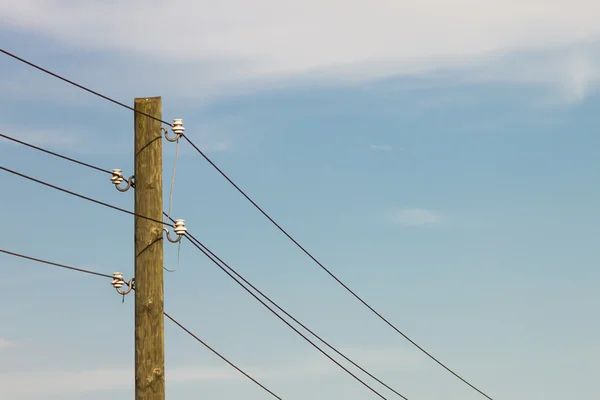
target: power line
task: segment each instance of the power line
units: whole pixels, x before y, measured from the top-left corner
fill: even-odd
[[[320,341],[339,355],[370,377],[388,389],[402,398],[406,400],[406,397],[382,381],[345,355],[319,336],[290,314],[262,292],[216,255],[202,243],[190,235],[199,245],[235,275],[248,285],[274,306],[295,322]],[[34,145],[0,133],[0,136],[26,146],[81,165],[103,172],[113,174],[111,172],[87,163],[79,161]],[[175,221],[167,214],[162,213],[173,222]],[[241,284],[238,280],[237,283]]]
[[[326,267],[314,256],[307,250],[282,227],[253,200],[224,172],[203,152],[185,135],[182,135],[185,140],[242,195],[281,232],[291,241],[314,262],[347,291],[391,328],[403,337],[418,349],[442,367],[464,383],[488,399],[493,400],[491,397],[476,387],[436,358],[410,338],[375,309],[360,296],[350,288]],[[99,93],[65,78],[0,48],[1,52],[15,59],[54,77],[95,95],[132,111],[137,112],[134,108]],[[172,124],[144,113],[139,113],[148,117],[161,122],[172,127]]]
[[[189,241],[202,252],[226,273],[275,315],[306,340],[318,350],[345,371],[384,400],[387,399],[343,366],[320,348],[313,342],[304,335],[278,314],[259,298],[219,264],[206,252],[197,244],[191,240]],[[90,198],[45,182],[14,171],[4,167],[0,166],[0,169],[32,181],[75,196],[128,214],[133,215],[138,215],[130,211]],[[169,226],[173,225],[164,222],[148,218],[145,218],[154,222],[158,222]],[[383,384],[383,383],[367,372],[371,376]],[[310,332],[305,326],[301,324],[301,325]],[[105,275],[104,276],[112,278],[111,276]],[[320,337],[319,339],[324,342]],[[359,367],[361,370],[366,371]]]
[[[241,369],[234,364],[206,343],[175,319],[165,312],[163,312],[164,316],[171,320],[175,324],[220,358],[252,381],[277,399],[282,400],[282,399]],[[13,256],[22,258],[37,262],[75,271],[94,275],[111,279],[115,278],[109,275],[65,265],[29,256],[0,249],[0,252]]]
[[[215,354],[227,363],[259,386],[266,391],[276,398],[282,400],[282,399],[253,378],[238,367],[223,356],[214,350],[207,344],[194,334],[165,312],[164,311],[164,315],[183,330]]]
[[[328,354],[296,328],[274,310],[254,293],[240,282],[237,278],[224,268],[206,251],[197,243],[196,244],[197,239],[192,239],[192,237],[188,232],[184,235],[192,244],[221,269],[232,279],[236,282],[273,314],[320,352],[360,383],[382,399],[387,400],[384,396],[354,374]]]
[[[86,91],[111,102],[135,112],[142,114],[148,117],[170,126],[170,123],[138,111],[133,108],[72,81],[28,61],[0,48],[0,52],[52,76]],[[132,212],[76,193],[36,179],[17,172],[4,167],[0,166],[2,170],[75,196],[132,215],[138,215]],[[375,377],[330,345],[271,300],[242,277],[234,271],[239,276],[254,289],[297,323],[339,354],[354,365],[386,387],[406,400],[406,398]],[[323,351],[305,336],[286,321],[267,305],[263,302],[224,269],[222,270],[243,287],[260,302],[300,335],[353,377],[383,399],[385,398],[367,384],[361,380]],[[42,148],[19,140],[0,133],[1,136],[7,139],[66,160],[106,173],[112,174],[112,172]],[[272,395],[279,399],[279,397],[230,362],[225,358],[217,353],[205,343],[165,312],[164,315],[189,334],[235,368]],[[84,272],[86,272],[102,276],[112,278],[111,276],[78,269],[66,266],[62,267]],[[15,254],[1,250],[8,254],[19,256],[40,262],[45,261]],[[210,259],[214,262],[210,255],[195,243],[191,242],[198,248]],[[139,217],[171,226],[173,226],[164,222],[141,216]],[[196,147],[186,136],[185,138],[195,147]],[[53,265],[58,265],[47,261],[46,263]],[[219,264],[215,262],[220,268],[222,268]]]
[[[259,294],[265,299],[289,318],[299,325],[313,336],[347,361],[376,381],[403,399],[408,400],[405,396],[400,393],[372,374],[348,357],[338,350],[332,345],[317,334],[289,313],[261,291],[215,254],[201,242],[188,232],[187,234],[189,240],[194,242],[202,248],[201,251],[206,251],[210,256],[214,258],[213,262],[218,265],[220,269],[227,273],[223,268],[223,266],[226,268],[238,278]],[[247,290],[241,282],[228,274],[232,279],[242,287]],[[222,264],[222,266],[215,262],[215,260]]]
[[[322,353],[348,373],[384,400],[387,399],[384,397],[355,375],[340,364],[316,345],[309,339],[290,324],[253,293],[242,284],[232,275],[228,271],[224,269],[206,252],[194,242],[191,239],[190,242],[194,245],[233,279],[235,280],[254,297],[297,333],[310,343]],[[9,169],[1,166],[0,169],[14,174],[60,191],[64,192],[107,207],[132,215],[136,215],[136,214],[127,210],[105,203],[99,201],[67,190],[36,179]],[[148,218],[149,220],[170,226],[172,225],[164,222]]]
[[[84,162],[57,153],[43,148],[23,141],[17,139],[4,134],[0,133],[0,137],[2,137],[6,139],[37,150],[57,157],[98,171],[107,173],[112,175],[112,172]]]
[[[62,264],[57,263],[44,260],[5,250],[1,249],[0,248],[0,252],[6,254],[17,257],[41,263],[58,267],[65,269],[81,272],[106,278],[113,279],[113,276],[92,271],[73,267]]]
[[[247,288],[232,275],[213,259],[200,247],[194,242],[189,240],[218,266],[245,289],[254,297],[297,333],[301,336],[331,360],[364,385],[383,399],[386,399],[375,390],[340,364],[334,359],[326,353],[290,324]],[[136,215],[135,213],[79,194],[42,181],[9,169],[1,166],[0,169],[5,171],[35,182],[72,195],[131,215]],[[146,218],[154,222],[158,222],[170,226],[174,226],[163,221]],[[302,325],[306,329],[308,329]]]
[[[160,121],[160,122],[169,126],[172,126],[172,124],[150,115],[136,110],[132,107],[86,87],[48,70],[42,67],[24,59],[18,56],[3,49],[0,49],[0,52],[4,53],[4,54],[43,72],[92,94],[113,103],[137,113],[141,114],[154,120]]]
[[[269,302],[291,319],[328,347],[356,367],[373,379],[388,389],[404,399],[407,398],[401,394],[352,360],[311,330],[281,307],[253,285],[221,259],[217,256],[209,249],[199,241],[190,235],[190,237],[206,250],[210,255],[214,257],[222,264],[234,274],[258,293]],[[111,172],[87,163],[76,160],[48,150],[28,143],[0,133],[0,136],[26,146],[52,155],[93,169],[111,174]],[[168,214],[162,213],[173,222],[174,221]],[[239,281],[235,281],[238,283],[243,286]],[[121,211],[126,211],[124,210],[118,209]]]
[[[26,175],[4,167],[0,165],[0,170],[2,170],[37,183],[51,188],[80,198],[103,206],[135,216],[154,222],[162,224],[168,226],[173,227],[173,225],[165,222],[140,215],[128,210],[115,206],[103,202],[77,193],[51,184]]]
[[[368,303],[325,266],[314,256],[307,250],[267,213],[248,195],[224,172],[197,146],[185,135],[182,137],[223,177],[241,194],[264,216],[281,232],[314,262],[347,291],[378,317],[394,330],[422,352],[453,375],[488,399],[493,400],[492,398],[463,378],[415,342],[377,311]]]

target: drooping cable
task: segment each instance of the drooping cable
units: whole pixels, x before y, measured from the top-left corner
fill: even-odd
[[[179,154],[179,139],[176,139],[176,145],[175,156],[172,173],[170,185],[169,196],[169,201],[168,212],[165,218],[170,219],[174,222],[176,222],[170,218],[171,214],[173,201],[173,193],[175,181],[176,171]],[[177,261],[177,265],[175,268],[171,269],[166,268],[166,266],[163,266],[163,269],[168,272],[175,272],[179,266],[180,262],[181,248],[181,241],[179,241],[177,245],[178,247]]]
[[[2,249],[0,249],[0,252],[6,254],[16,257],[27,259],[33,261],[66,269],[89,274],[107,278],[111,279],[115,278],[113,276],[92,271],[73,267],[37,258],[17,253]]]
[[[199,342],[219,357],[228,364],[266,391],[274,397],[278,399],[283,400],[281,398],[260,383],[227,359],[223,356],[214,350],[207,344],[177,321],[164,311],[164,315],[179,327]]]
[[[186,238],[196,244],[196,247],[200,246],[202,252],[206,251],[210,256],[214,258],[213,262],[222,270],[227,273],[224,268],[228,270],[240,280],[237,280],[228,274],[239,285],[248,291],[240,281],[244,282],[248,286],[289,318],[308,332],[314,337],[347,361],[367,375],[403,399],[408,400],[406,397],[371,373],[348,357],[301,322],[289,313],[240,274],[214,253],[200,241],[193,236],[190,232],[187,231]]]
[[[321,353],[334,363],[353,378],[367,388],[381,399],[388,400],[384,396],[349,370],[327,353],[301,332],[288,321],[280,315],[253,292],[239,281],[234,275],[220,265],[216,259],[215,259],[189,236],[189,234],[184,235],[188,240],[193,245],[199,250],[211,261],[224,271],[229,277],[235,281],[266,308],[289,327]]]
[[[488,399],[493,400],[491,397],[476,387],[436,358],[404,333],[380,313],[340,279],[315,257],[265,211],[223,171],[196,145],[185,134],[183,137],[200,155],[244,197],[266,218],[295,245],[332,278],[361,303],[396,332],[427,356],[464,383]]]
[[[167,125],[171,126],[171,123],[169,123],[153,116],[136,110],[132,107],[86,87],[48,70],[42,67],[24,59],[12,53],[0,48],[0,52],[16,60],[26,64],[45,73],[65,82],[78,88],[88,92],[103,99],[125,108],[130,110],[136,113],[140,114]]]
[[[55,189],[75,196],[128,214],[145,218],[127,210],[93,199],[59,187],[25,175],[4,167],[0,166],[0,169],[18,176]],[[248,292],[284,322],[326,356],[352,376],[383,399],[386,399],[384,397],[355,375],[340,364],[316,345],[309,339],[290,324],[253,293],[251,291],[244,287]],[[208,253],[207,253],[194,242],[189,240],[193,244],[215,263],[219,265],[216,261],[212,259]],[[147,219],[152,221],[170,226],[174,226],[167,222],[146,218]],[[237,279],[227,271],[223,270],[235,280]]]
[[[464,383],[488,399],[493,400],[490,396],[483,392],[436,358],[404,333],[350,288],[326,267],[314,256],[307,250],[282,227],[255,202],[226,174],[203,152],[185,135],[182,136],[197,150],[199,154],[233,186],[241,194],[260,212],[279,230],[315,263],[347,291],[393,330],[442,367]],[[54,77],[113,103],[158,121],[171,127],[172,124],[150,115],[136,110],[132,107],[108,97],[50,71],[0,48],[1,52],[15,59]]]
[[[277,399],[282,400],[281,398],[233,363],[226,358],[193,333],[182,324],[165,312],[163,312],[164,316],[166,317],[185,332],[191,336],[209,350],[246,377]],[[0,249],[0,252],[12,256],[30,260],[36,262],[59,267],[61,268],[107,278],[114,279],[114,276],[109,275],[87,270],[53,262],[5,250]]]
[[[112,172],[98,167],[75,159],[43,148],[20,140],[2,133],[0,133],[0,137],[2,137],[6,139],[37,150],[54,156],[77,164],[96,170],[102,172],[109,174],[112,174]]]
[[[26,175],[7,168],[0,165],[0,170],[13,174],[20,177],[34,182],[51,188],[71,195],[106,207],[151,221],[168,226],[173,227],[173,225],[169,223],[137,214],[134,212],[115,206],[109,204],[74,192],[32,177]]]

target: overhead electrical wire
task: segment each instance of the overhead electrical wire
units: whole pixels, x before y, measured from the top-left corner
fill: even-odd
[[[21,258],[58,267],[65,269],[76,271],[107,278],[111,279],[115,278],[113,276],[92,271],[73,267],[62,264],[57,263],[48,261],[33,257],[17,253],[2,249],[0,249],[1,254],[2,253]]]
[[[238,367],[216,351],[214,350],[197,336],[165,312],[164,311],[164,315],[183,330],[223,360],[239,372],[251,380],[273,396],[278,399],[282,400],[281,398],[260,383]]]
[[[328,358],[366,387],[376,394],[381,398],[385,400],[386,398],[366,383],[359,378],[324,351],[294,327],[287,321],[265,303],[249,289],[242,285],[248,292],[266,307],[287,325],[306,340]],[[4,167],[0,166],[0,169],[14,174],[18,176],[66,193],[73,195],[106,207],[143,218],[145,217],[136,214],[127,210],[102,202],[90,198],[45,182],[14,171]],[[220,266],[216,261],[212,259],[208,253],[206,252],[198,245],[194,241],[190,240],[190,242],[214,262],[219,266]],[[148,220],[169,226],[174,226],[163,221],[146,218]],[[223,269],[232,279],[237,280],[229,271]]]
[[[112,174],[112,172],[81,161],[75,159],[43,148],[20,140],[2,133],[0,133],[0,137],[2,137],[6,139],[37,150],[69,161],[92,169],[109,174]]]
[[[387,400],[384,396],[345,367],[317,345],[310,339],[296,328],[288,321],[280,315],[254,293],[244,285],[230,272],[224,268],[205,250],[195,240],[192,239],[188,232],[184,236],[211,261],[224,271],[229,277],[235,281],[266,308],[289,327],[321,353],[352,377],[376,395],[382,399]]]
[[[386,318],[341,280],[295,239],[280,225],[268,214],[223,171],[196,145],[185,135],[181,136],[221,175],[266,218],[295,245],[332,278],[361,303],[387,325],[427,356],[454,376],[489,400],[494,400],[488,395],[479,389],[443,363],[408,336]],[[172,124],[160,119],[144,113],[137,111],[132,107],[108,97],[41,67],[5,50],[0,49],[1,52],[15,59],[54,77],[120,106],[141,114],[172,127]]]
[[[199,246],[207,252],[236,276],[249,286],[274,306],[312,335],[324,344],[364,373],[397,395],[406,400],[407,398],[372,374],[345,355],[319,336],[290,314],[262,292],[216,255],[201,242],[189,233],[189,238]],[[101,168],[63,156],[57,153],[48,151],[40,147],[18,140],[6,135],[2,135],[21,144],[72,162],[100,171],[108,171]],[[234,281],[247,290],[243,284],[228,273],[228,275],[234,279]],[[168,213],[163,212],[164,216],[172,222],[175,222]],[[13,171],[9,171],[26,178],[30,178]],[[216,263],[217,266],[227,273],[222,266]],[[111,207],[110,205],[100,202],[99,204]],[[32,178],[35,182],[44,183]],[[120,211],[128,211],[122,209],[116,208]],[[51,185],[52,188],[61,189]],[[267,306],[269,310],[273,311]]]
[[[103,99],[130,110],[136,113],[143,115],[152,119],[163,123],[169,126],[173,125],[172,124],[155,117],[146,113],[141,112],[136,110],[132,107],[95,91],[48,70],[42,67],[24,59],[6,50],[0,48],[0,52],[16,60],[26,64],[30,66],[54,77],[78,88],[88,92]]]
[[[302,337],[320,352],[341,368],[359,382],[369,389],[379,397],[382,399],[387,400],[386,398],[342,365],[313,342],[271,308],[255,294],[238,281],[230,272],[221,267],[216,260],[215,260],[194,241],[188,238],[192,244],[196,247],[206,256],[218,266],[223,269],[224,272],[237,282],[256,299],[293,330]],[[124,209],[83,196],[36,179],[6,168],[1,166],[0,166],[1,169],[19,176],[61,191],[93,202],[122,212],[135,215],[136,214]],[[171,226],[173,226],[163,221],[150,219],[151,221]]]
[[[240,281],[242,281],[270,303],[289,318],[308,332],[314,337],[324,344],[340,356],[374,380],[403,399],[408,400],[406,397],[372,374],[338,350],[332,345],[317,334],[285,310],[274,301],[246,279],[215,254],[199,240],[194,237],[189,231],[185,236],[214,263],[244,289],[252,294]],[[224,267],[239,279],[235,278],[224,269]],[[268,306],[267,308],[273,312]],[[261,304],[265,305],[262,301]]]
[[[201,344],[228,364],[277,399],[282,400],[282,398],[278,396],[251,376],[245,372],[214,349],[187,328],[182,324],[165,312],[163,312],[164,316],[166,317]],[[112,279],[114,279],[113,276],[96,272],[78,268],[41,259],[1,249],[0,252],[9,255],[33,261],[66,269]]]
[[[492,398],[459,375],[431,354],[409,337],[393,324],[340,279],[326,267],[279,224],[268,214],[248,195],[224,172],[197,146],[185,135],[182,137],[223,177],[265,217],[294,244],[314,262],[347,291],[397,333],[403,337],[418,349],[461,381],[488,399],[493,400]]]
[[[34,182],[51,188],[71,195],[109,208],[122,212],[144,219],[161,224],[171,227],[173,227],[173,225],[169,223],[137,214],[134,212],[115,206],[109,204],[74,192],[26,175],[2,166],[0,166],[0,170],[7,172]]]

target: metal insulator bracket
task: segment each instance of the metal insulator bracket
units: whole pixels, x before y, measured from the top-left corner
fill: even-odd
[[[123,181],[124,183],[125,179],[122,173],[122,169],[113,169],[112,171],[112,175],[110,179],[113,184],[115,185],[116,189],[122,192],[126,191],[130,188],[135,186],[134,180],[134,176],[128,177],[130,178],[126,180],[128,186],[124,187],[119,186]]]
[[[163,130],[166,141],[167,140],[170,142],[175,142],[177,141],[183,136],[185,129],[183,125],[183,119],[174,119],[172,125],[172,130],[175,135],[174,137],[169,137],[167,129],[163,128],[160,128]]]
[[[175,243],[179,242],[183,236],[187,231],[187,227],[186,229],[184,219],[177,219],[179,220],[175,220],[174,227],[174,231],[177,235],[177,239],[172,239],[170,236],[169,230],[167,228],[163,228],[163,229],[166,233],[167,238],[170,242]]]
[[[132,291],[134,287],[134,280],[133,278],[128,281],[127,283],[123,277],[122,273],[116,271],[113,275],[113,279],[111,283],[118,293],[124,296]],[[124,290],[120,289],[124,286],[128,287]]]

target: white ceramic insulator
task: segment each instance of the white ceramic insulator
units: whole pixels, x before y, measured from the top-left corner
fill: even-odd
[[[113,169],[112,171],[112,175],[110,179],[113,184],[118,185],[124,181],[124,178],[122,174],[122,170],[120,169]]]
[[[113,275],[113,279],[111,283],[114,288],[117,289],[121,288],[125,283],[122,273],[118,272],[115,272]]]
[[[177,219],[179,220],[175,220],[174,231],[176,234],[180,236],[185,234],[187,231],[187,227],[186,229],[184,219]]]
[[[182,136],[185,130],[185,129],[183,125],[183,119],[175,119],[173,120],[172,129],[173,133],[174,133],[178,136]]]

